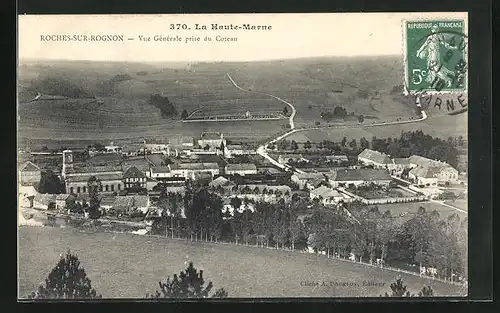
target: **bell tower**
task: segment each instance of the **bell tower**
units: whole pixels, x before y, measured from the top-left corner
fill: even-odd
[[[73,152],[70,150],[64,150],[63,153],[63,158],[62,177],[65,178],[67,174],[73,170]]]

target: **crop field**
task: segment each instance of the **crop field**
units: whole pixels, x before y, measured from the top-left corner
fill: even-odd
[[[225,288],[231,297],[304,297],[377,296],[390,291],[390,285],[399,273],[338,260],[328,259],[322,256],[228,244],[191,243],[185,241],[141,236],[129,234],[96,233],[90,234],[79,233],[73,230],[47,227],[30,227],[20,226],[19,231],[19,296],[23,297],[32,291],[41,283],[58,261],[59,254],[65,253],[69,247],[72,252],[77,254],[95,288],[106,298],[139,298],[155,291],[159,281],[183,270],[187,261],[193,261],[195,267],[204,271],[205,281],[212,281],[215,288]],[[461,287],[424,279],[402,273],[402,277],[411,292],[417,293],[424,285],[430,285],[438,296],[458,296],[463,292]],[[301,286],[304,281],[314,281],[330,283],[356,283],[361,286],[321,286],[317,287]],[[384,286],[363,286],[363,282],[384,283]]]
[[[445,219],[449,216],[454,213],[458,214],[461,220],[467,218],[467,214],[449,207],[433,202],[413,202],[411,203],[401,203],[391,204],[377,205],[380,212],[390,211],[393,217],[399,216],[402,218],[398,221],[402,223],[407,220],[412,218],[417,211],[419,207],[424,207],[426,210],[426,212],[431,212],[435,210],[440,214],[440,218]],[[464,201],[464,205],[460,206],[450,203],[448,204],[455,206],[459,208],[465,207],[466,211],[466,204]]]

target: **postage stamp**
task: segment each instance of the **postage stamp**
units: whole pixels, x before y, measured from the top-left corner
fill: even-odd
[[[412,21],[404,21],[404,39],[405,93],[410,94],[454,93],[458,92],[462,93],[467,91],[467,37],[465,33],[464,20],[414,20]]]

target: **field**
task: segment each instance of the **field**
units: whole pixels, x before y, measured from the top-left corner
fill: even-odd
[[[25,227],[19,227],[19,293],[22,297],[36,288],[37,284],[41,283],[56,263],[60,253],[65,253],[69,249],[78,255],[90,278],[94,287],[106,297],[116,298],[125,297],[144,297],[146,293],[154,292],[158,285],[158,281],[179,272],[185,268],[184,262],[191,260],[198,269],[203,269],[205,281],[213,281],[215,288],[225,287],[231,297],[326,297],[349,296],[377,296],[390,291],[389,285],[396,277],[397,273],[312,255],[252,247],[218,244],[196,243],[126,234],[99,233],[89,234],[78,233],[70,229]],[[404,274],[402,276],[410,291],[416,292],[429,283],[436,295],[459,295],[461,291],[459,287]],[[362,284],[366,281],[385,284],[385,286],[369,287],[365,286],[353,287],[326,286],[317,288],[301,286],[301,281],[345,282]]]
[[[231,73],[232,77],[241,87],[255,91],[274,94],[292,102],[297,109],[296,122],[297,127],[314,125],[320,118],[321,111],[330,110],[339,105],[345,107],[349,113],[361,114],[381,120],[413,117],[414,104],[393,88],[401,84],[401,59],[385,57],[376,59],[338,58],[304,59],[280,61],[229,63],[161,64],[112,63],[69,61],[36,63],[24,61],[20,66],[19,119],[19,137],[49,141],[58,140],[111,140],[178,135],[196,136],[205,131],[219,131],[225,133],[227,138],[246,138],[250,140],[260,140],[271,136],[283,129],[287,120],[273,121],[182,123],[179,117],[162,118],[158,110],[147,102],[151,95],[157,93],[169,98],[179,113],[185,110],[198,116],[232,114],[243,114],[248,111],[253,114],[279,113],[286,107],[283,103],[264,95],[244,92],[235,88],[227,78],[225,73]],[[49,95],[49,99],[42,97],[40,101],[27,102],[35,97],[38,92]]]
[[[425,133],[435,137],[446,139],[450,136],[457,137],[461,135],[467,139],[467,114],[453,115],[455,116],[445,115],[436,115],[429,116],[427,120],[421,122],[406,124],[401,124],[385,126],[367,127],[351,127],[335,128],[316,130],[311,130],[295,133],[287,137],[288,140],[294,140],[297,142],[304,142],[308,141],[315,142],[320,142],[324,140],[337,141],[341,141],[344,136],[348,139],[359,139],[363,137],[370,141],[373,136],[380,138],[398,138],[402,132],[421,130]]]
[[[408,219],[412,218],[417,211],[419,207],[424,207],[426,210],[426,212],[431,212],[435,210],[439,213],[442,219],[446,219],[450,215],[454,213],[458,214],[461,220],[467,219],[467,214],[449,207],[444,206],[434,202],[414,202],[412,203],[403,203],[391,204],[377,205],[379,209],[382,213],[387,210],[391,211],[392,217],[401,216],[400,222],[403,222]],[[462,205],[462,207],[458,206],[459,200],[455,204],[451,203],[449,204],[466,210],[466,204]]]

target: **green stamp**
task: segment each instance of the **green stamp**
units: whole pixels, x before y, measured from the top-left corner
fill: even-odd
[[[465,26],[463,20],[420,20],[416,21],[405,21],[404,26],[405,82],[405,94],[459,93],[467,92],[467,37],[465,34]]]

